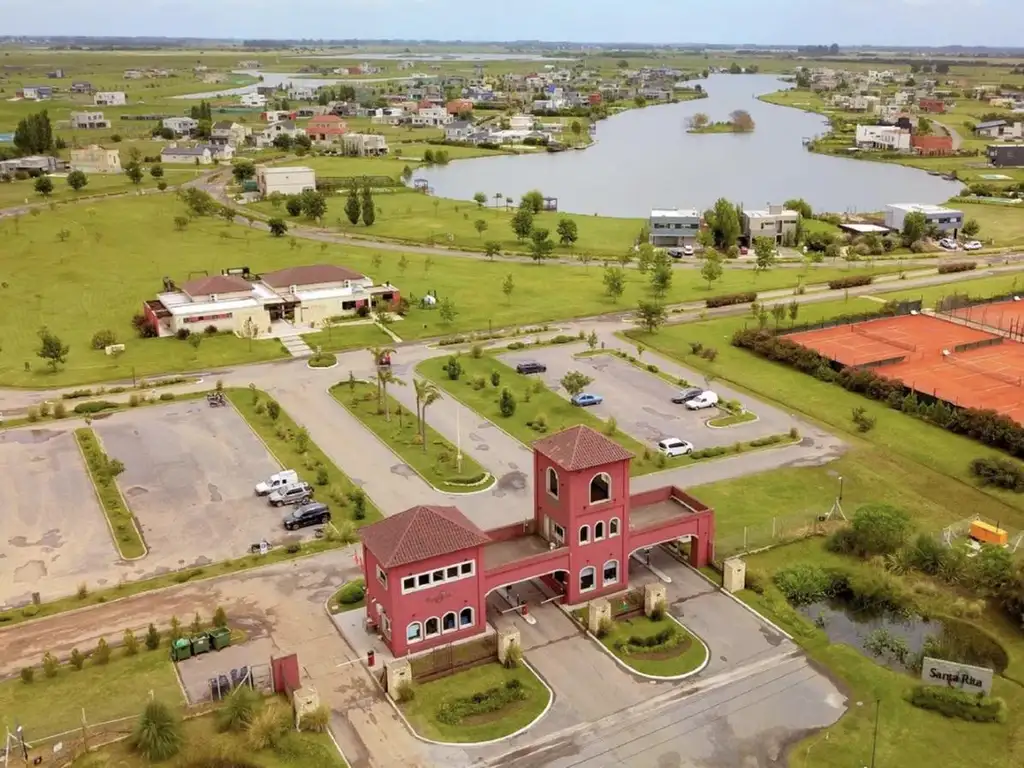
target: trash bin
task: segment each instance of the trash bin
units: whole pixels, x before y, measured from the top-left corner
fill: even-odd
[[[180,638],[173,642],[171,648],[171,658],[175,661],[182,661],[191,657],[192,653],[191,642],[185,638]]]
[[[210,638],[206,633],[202,633],[191,638],[192,654],[197,655],[210,651]]]
[[[218,627],[209,631],[208,635],[212,648],[216,650],[220,650],[229,646],[231,639],[231,632],[229,628],[225,627]]]

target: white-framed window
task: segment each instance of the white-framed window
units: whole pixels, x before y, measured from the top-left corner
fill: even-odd
[[[590,530],[589,525],[582,525],[579,530],[579,541],[580,545],[589,543],[590,539]]]
[[[472,576],[474,572],[474,561],[468,561],[460,564],[460,576]]]
[[[446,580],[445,571],[444,569],[440,569],[432,572],[431,577],[431,582],[435,584],[444,582]]]
[[[611,479],[609,473],[599,473],[591,479],[589,498],[591,504],[600,503],[610,500],[611,496]]]
[[[594,524],[594,541],[598,541],[604,539],[605,535],[605,526],[603,521],[599,521]]]
[[[431,582],[430,579],[430,573],[417,574],[417,587],[419,588],[429,586]]]
[[[470,560],[454,564],[430,571],[402,577],[402,595],[419,590],[428,589],[443,583],[469,578],[475,575],[475,560]]]
[[[609,537],[614,537],[619,535],[619,531],[620,523],[619,518],[614,517],[609,520],[609,524],[608,533]]]
[[[465,607],[460,611],[459,618],[459,628],[472,627],[474,623],[473,607]]]
[[[442,619],[442,632],[449,632],[457,629],[457,617],[455,612],[446,612]]]
[[[617,560],[610,560],[605,562],[603,568],[603,584],[605,586],[617,583],[619,579],[619,564]]]
[[[411,643],[418,642],[423,639],[422,626],[420,622],[411,622],[407,628],[407,641]]]
[[[441,628],[440,620],[436,617],[431,617],[426,620],[424,624],[424,637],[429,638],[434,637],[440,634]]]
[[[596,588],[596,569],[592,566],[587,566],[580,570],[579,579],[579,587],[581,592],[591,591]]]
[[[414,576],[404,577],[402,583],[402,589],[403,593],[415,590],[416,586],[416,580]]]
[[[548,467],[546,471],[546,485],[547,493],[555,499],[559,499],[559,479],[557,473],[553,467]]]
[[[449,566],[446,570],[446,577],[449,579],[454,579],[458,578],[459,572],[459,568],[456,564],[455,566]]]
[[[377,579],[386,591],[388,586],[387,578],[387,574],[378,563],[376,566],[376,575]]]

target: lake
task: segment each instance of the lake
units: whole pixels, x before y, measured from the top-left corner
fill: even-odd
[[[596,143],[585,150],[460,160],[447,166],[417,169],[417,177],[426,179],[436,196],[470,200],[476,192],[500,193],[517,199],[530,189],[540,189],[545,195],[557,197],[560,210],[584,214],[646,218],[652,208],[708,208],[721,196],[755,209],[796,197],[805,198],[816,211],[846,212],[882,210],[886,202],[940,203],[956,195],[962,186],[904,166],[814,154],[805,149],[801,140],[823,134],[828,129],[824,116],[760,102],[755,96],[789,86],[771,75],[717,75],[699,81],[709,94],[708,99],[629,110],[597,123]],[[748,111],[757,125],[751,134],[687,134],[686,118],[703,111],[714,121],[723,120],[736,108]]]

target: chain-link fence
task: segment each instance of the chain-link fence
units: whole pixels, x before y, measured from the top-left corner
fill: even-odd
[[[826,512],[806,512],[784,517],[775,517],[755,525],[745,526],[725,534],[716,535],[715,552],[715,559],[721,561],[729,557],[743,554],[812,536],[827,535],[845,522],[841,515],[830,515]]]

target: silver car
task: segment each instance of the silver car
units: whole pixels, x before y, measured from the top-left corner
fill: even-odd
[[[311,499],[313,494],[313,488],[307,483],[303,482],[299,482],[274,491],[268,496],[268,501],[271,506],[279,507],[285,505],[289,505],[305,503]]]

